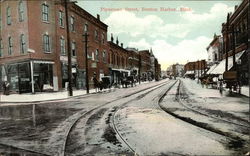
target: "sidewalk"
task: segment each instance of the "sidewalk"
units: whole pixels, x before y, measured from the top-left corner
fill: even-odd
[[[55,100],[64,100],[70,98],[72,98],[69,96],[68,95],[68,91],[64,90],[65,91],[51,92],[41,92],[33,94],[32,93],[20,94],[16,94],[4,95],[0,94],[0,103],[15,103],[34,102],[46,101]],[[83,96],[83,95],[87,95],[86,90],[75,90],[73,91],[73,95],[72,97]],[[95,93],[95,89],[90,89],[89,92],[91,94]],[[151,83],[147,81],[145,82],[141,82],[141,84],[140,85],[148,83]],[[103,89],[102,92],[108,91],[110,89]],[[112,87],[111,90],[114,90],[119,88],[120,87],[116,88]],[[139,85],[138,83],[135,85]],[[155,81],[150,81],[153,82]]]
[[[250,97],[249,95],[249,86],[243,86],[241,87],[241,95],[243,95],[248,97]],[[191,81],[196,82],[198,85],[197,80],[191,80],[191,79],[189,79],[191,83]],[[228,90],[228,89],[224,88],[224,90]],[[201,85],[201,82],[198,83]],[[205,85],[204,85],[205,86]],[[205,87],[204,88],[205,88]],[[216,90],[216,89],[215,90]]]

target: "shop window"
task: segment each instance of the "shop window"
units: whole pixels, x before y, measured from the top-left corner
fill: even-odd
[[[60,27],[64,27],[64,15],[63,11],[59,11],[59,25]]]
[[[50,21],[49,20],[49,6],[48,5],[44,3],[43,5],[42,3],[42,20],[46,22]]]
[[[8,40],[8,55],[12,55],[13,51],[13,48],[12,37],[9,37]]]
[[[22,0],[19,2],[18,10],[19,14],[19,20],[20,22],[24,21],[24,5]]]
[[[7,25],[11,25],[11,8],[9,7],[7,7]]]
[[[43,44],[44,52],[48,53],[51,52],[51,47],[50,46],[51,42],[50,44],[51,41],[50,36],[46,34],[44,34],[43,37]]]
[[[22,54],[24,54],[26,50],[26,45],[25,38],[24,34],[21,34],[20,37],[20,50]]]

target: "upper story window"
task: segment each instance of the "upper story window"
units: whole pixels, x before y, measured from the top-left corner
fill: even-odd
[[[87,33],[88,31],[88,24],[85,24],[84,27],[84,33]]]
[[[19,19],[20,23],[22,21],[24,21],[24,5],[22,0],[19,2],[18,10],[19,14]]]
[[[12,37],[8,37],[8,55],[12,55],[13,51],[13,46]]]
[[[106,52],[106,51],[104,49],[103,54],[103,61],[105,64],[107,59]]]
[[[72,52],[72,56],[76,56],[76,42],[72,42],[71,48]]]
[[[21,34],[20,37],[20,51],[23,55],[25,53],[26,49],[26,45],[25,38],[24,34]]]
[[[59,11],[59,25],[60,27],[64,27],[64,21],[63,18],[64,20],[64,15],[63,11]]]
[[[42,20],[46,22],[50,21],[49,20],[49,5],[48,5],[44,3],[43,5],[42,3]]]
[[[60,49],[61,55],[66,55],[65,44],[65,40],[62,36],[60,39]]]
[[[70,25],[71,31],[75,31],[75,18],[72,16],[71,15],[70,21]]]
[[[8,6],[6,12],[7,10],[6,14],[7,12],[7,24],[10,25],[11,25],[11,8],[9,7]]]
[[[97,48],[95,53],[96,61],[99,61],[99,50]]]
[[[50,36],[48,34],[44,34],[43,37],[43,46],[44,52],[48,53],[51,52],[51,45],[50,47],[51,41]]]
[[[2,28],[2,18],[0,14],[0,31]]]
[[[105,42],[105,35],[106,34],[102,33],[102,44],[106,43]]]
[[[4,56],[3,55],[3,48],[2,39],[0,39],[0,57]]]
[[[94,32],[95,40],[98,40],[98,31],[96,29]]]

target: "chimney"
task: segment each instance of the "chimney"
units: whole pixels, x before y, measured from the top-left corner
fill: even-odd
[[[123,43],[121,43],[121,47],[123,48]]]
[[[101,15],[97,14],[97,19],[100,20],[100,16]]]
[[[113,42],[114,38],[113,39],[113,34],[111,32],[111,42]]]
[[[236,10],[238,7],[238,5],[235,5],[234,9]]]
[[[119,41],[117,36],[116,40],[116,44],[119,45]]]

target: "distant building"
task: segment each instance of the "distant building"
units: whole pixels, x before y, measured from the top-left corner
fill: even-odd
[[[188,63],[184,65],[184,70],[185,74],[183,75],[186,77],[193,78],[191,79],[199,78],[203,76],[204,76],[205,73],[207,69],[207,64],[206,60],[199,60],[201,61],[192,62],[188,62]]]
[[[222,55],[223,45],[222,41],[223,43],[222,37],[219,35],[214,34],[214,38],[213,39],[207,48],[207,52],[208,56],[207,64],[209,67],[213,65],[218,63],[218,62],[222,60]]]

